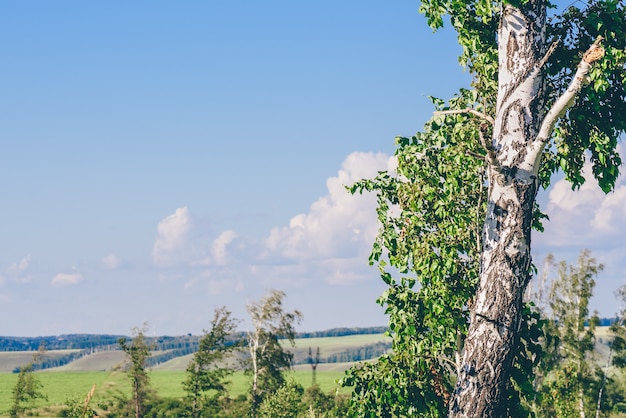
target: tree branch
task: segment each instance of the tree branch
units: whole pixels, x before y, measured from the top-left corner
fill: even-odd
[[[435,115],[441,115],[462,114],[466,114],[468,113],[483,119],[487,121],[492,125],[494,124],[494,119],[490,116],[486,114],[471,108],[467,108],[465,109],[452,110],[438,111],[434,112]]]
[[[572,106],[578,94],[587,81],[587,76],[593,63],[603,57],[604,53],[604,48],[599,44],[603,39],[600,35],[585,53],[577,68],[576,72],[567,89],[554,103],[544,119],[538,134],[534,142],[541,147],[548,141],[559,118],[563,116],[567,110]]]
[[[487,130],[486,124],[482,124],[479,128],[479,137],[481,144],[487,153],[485,159],[496,171],[500,171],[501,167],[496,154],[496,150],[491,142],[489,142],[485,136]]]
[[[552,43],[544,56],[540,61],[538,67],[538,68],[542,68],[555,50],[559,43],[559,40],[557,40]]]
[[[485,156],[478,153],[474,152],[470,150],[466,150],[465,154],[472,157],[482,160],[486,159],[485,158]]]

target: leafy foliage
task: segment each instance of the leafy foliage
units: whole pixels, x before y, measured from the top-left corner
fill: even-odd
[[[84,400],[74,399],[68,399],[65,404],[65,408],[61,411],[59,416],[63,417],[72,418],[92,418],[98,416],[97,412],[91,407],[90,402],[94,394],[96,389],[96,385],[94,384]]]
[[[548,26],[548,36],[551,42],[558,42],[558,46],[546,64],[549,105],[564,92],[581,57],[581,51],[585,51],[598,37],[603,38],[604,58],[595,64],[590,72],[588,82],[579,95],[575,104],[563,116],[554,132],[554,146],[544,152],[542,178],[545,185],[549,184],[549,174],[561,168],[574,189],[579,187],[585,180],[582,174],[583,163],[590,157],[593,174],[605,192],[612,190],[622,161],[615,148],[620,135],[626,130],[626,77],[624,66],[626,59],[626,11],[622,0],[590,0],[584,10],[571,6],[562,14],[556,16]]]
[[[304,390],[302,386],[290,379],[283,384],[280,388],[265,398],[259,408],[258,416],[265,418],[286,418],[297,417],[301,412],[301,400]]]
[[[484,212],[485,192],[479,142],[480,122],[465,113],[449,116],[435,116],[426,125],[424,131],[411,138],[397,138],[396,156],[398,163],[395,175],[383,171],[376,179],[359,181],[350,188],[351,192],[375,191],[378,196],[378,216],[382,226],[370,257],[370,263],[378,262],[382,277],[389,287],[378,300],[390,318],[390,334],[393,339],[392,353],[382,356],[376,364],[364,364],[351,370],[342,383],[347,386],[354,386],[353,412],[360,416],[403,416],[410,415],[439,416],[445,414],[456,368],[456,357],[467,329],[468,309],[477,281],[481,223],[480,214]],[[446,106],[440,100],[432,99],[438,110],[464,109],[475,104],[477,94],[469,90],[464,90]],[[398,271],[401,275],[399,281],[393,278],[392,273]]]

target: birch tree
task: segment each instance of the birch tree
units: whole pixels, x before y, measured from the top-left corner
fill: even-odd
[[[252,321],[253,329],[248,332],[248,350],[250,355],[246,367],[246,372],[252,375],[251,399],[252,403],[252,416],[256,416],[257,409],[267,394],[278,390],[285,382],[283,371],[290,368],[293,355],[282,346],[280,340],[287,340],[293,347],[295,336],[295,324],[300,322],[302,315],[299,311],[285,312],[283,306],[284,291],[272,290],[259,301],[248,305],[247,309]]]
[[[624,60],[626,55],[626,17],[622,0],[578,2],[549,19],[547,0],[511,0],[500,2],[485,0],[424,0],[419,5],[430,26],[437,30],[447,18],[456,31],[463,50],[460,61],[473,76],[471,88],[463,90],[447,104],[435,99],[436,111],[425,130],[411,138],[397,138],[398,173],[381,173],[376,179],[355,184],[351,191],[373,190],[379,193],[379,217],[383,225],[370,260],[380,264],[384,279],[391,287],[380,299],[390,314],[396,335],[408,335],[409,343],[424,364],[416,374],[423,382],[430,366],[434,376],[439,376],[440,356],[426,356],[425,342],[415,342],[415,336],[437,330],[438,337],[429,343],[442,345],[440,352],[447,351],[446,358],[454,358],[455,382],[439,382],[450,417],[499,417],[511,415],[512,396],[524,390],[512,383],[520,353],[525,326],[523,295],[534,270],[531,257],[531,228],[541,229],[542,214],[535,200],[540,187],[549,187],[551,176],[560,169],[575,189],[585,181],[581,170],[587,161],[601,189],[608,193],[614,186],[621,163],[616,147],[618,138],[626,129]],[[473,212],[482,225],[475,235],[454,224],[465,222]],[[428,406],[431,390],[411,394],[408,384],[405,399],[422,399]],[[408,276],[398,281],[391,278],[387,265]],[[452,334],[456,333],[460,348],[454,355]],[[434,169],[429,173],[419,169],[423,163]],[[412,239],[421,239],[433,245],[416,244]],[[415,282],[419,282],[418,292],[409,292]],[[477,252],[470,245],[471,239],[477,241]],[[485,195],[475,192],[485,185]],[[436,289],[440,302],[431,296]],[[429,162],[435,158],[439,163],[433,167]],[[453,196],[465,192],[467,199]],[[479,169],[469,159],[480,161]],[[430,305],[436,313],[424,311]],[[438,328],[448,327],[448,335]],[[404,300],[393,299],[403,294]]]

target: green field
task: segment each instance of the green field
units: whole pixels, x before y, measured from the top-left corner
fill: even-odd
[[[68,372],[37,372],[38,377],[43,385],[43,392],[48,396],[48,401],[38,400],[35,404],[41,417],[54,417],[66,401],[72,399],[83,400],[95,383],[96,390],[91,402],[92,406],[97,407],[113,399],[116,393],[122,392],[127,396],[130,392],[130,385],[124,373],[118,372]],[[181,398],[185,395],[181,384],[185,378],[185,371],[152,371],[150,374],[151,384],[160,398]],[[11,405],[11,391],[17,380],[17,374],[9,373],[0,373],[0,416],[5,416]],[[343,372],[334,370],[324,371],[318,371],[316,380],[324,392],[333,392],[338,389],[337,380],[343,376]],[[246,393],[251,379],[242,372],[236,372],[231,378],[230,393],[231,397]],[[312,377],[309,366],[308,370],[303,368],[287,374],[306,388],[310,386]],[[345,388],[339,392],[348,392]]]

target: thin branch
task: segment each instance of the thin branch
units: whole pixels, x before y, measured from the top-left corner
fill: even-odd
[[[553,42],[544,56],[540,61],[538,65],[538,68],[542,68],[553,53],[556,49],[560,41],[558,40]]]
[[[577,68],[576,72],[567,89],[553,104],[543,121],[535,142],[542,148],[549,139],[557,122],[573,104],[578,94],[586,83],[587,76],[592,64],[604,55],[604,49],[600,44],[603,38],[600,35],[585,53]]]
[[[486,127],[484,124],[479,127],[479,137],[481,144],[487,152],[485,159],[493,168],[499,171],[501,167],[496,155],[496,150],[491,142],[488,141],[485,136]]]
[[[471,108],[467,108],[465,109],[452,110],[438,111],[434,112],[435,115],[441,115],[462,114],[466,114],[468,113],[483,119],[487,121],[492,125],[494,124],[494,119],[490,116],[486,114]]]
[[[465,154],[472,157],[482,160],[486,159],[485,158],[485,156],[478,153],[474,152],[470,150],[466,150]]]

